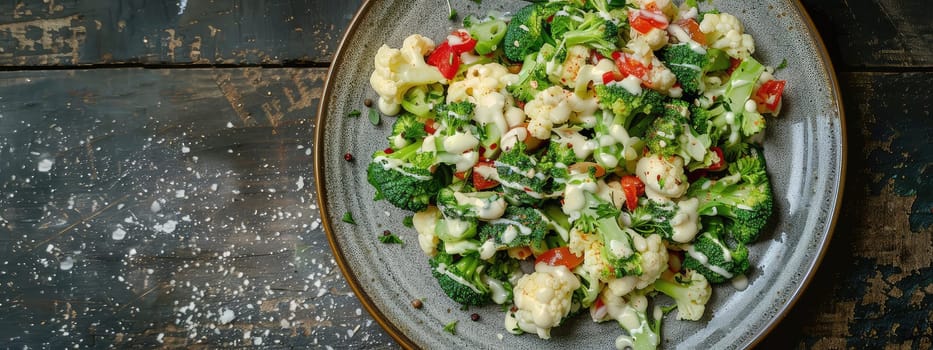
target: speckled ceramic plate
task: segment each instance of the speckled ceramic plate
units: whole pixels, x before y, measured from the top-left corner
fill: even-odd
[[[406,36],[418,32],[439,42],[458,24],[446,19],[446,6],[443,0],[367,1],[353,21],[339,49],[323,94],[316,133],[316,168],[318,192],[325,226],[338,263],[368,312],[403,346],[428,348],[527,349],[610,348],[621,331],[614,323],[595,324],[584,317],[554,332],[551,341],[539,340],[535,335],[512,336],[505,331],[499,306],[470,309],[482,316],[481,322],[468,322],[469,317],[437,287],[413,230],[401,226],[402,217],[410,214],[394,208],[386,202],[372,202],[374,191],[365,179],[369,155],[385,146],[391,120],[374,127],[366,117],[346,118],[349,111],[363,108],[363,99],[377,97],[368,84],[376,49],[384,43],[398,48]],[[675,321],[669,314],[663,328],[663,347],[720,349],[749,347],[757,342],[780,320],[803,290],[827,247],[841,198],[845,159],[844,124],[838,90],[829,59],[811,22],[799,3],[787,0],[737,1],[715,1],[716,8],[737,15],[757,41],[756,57],[774,67],[787,58],[788,65],[778,76],[789,81],[782,116],[770,123],[764,146],[776,198],[776,218],[761,240],[750,247],[753,266],[748,276],[751,284],[741,293],[728,286],[716,287],[702,322]],[[480,5],[470,1],[452,1],[461,14],[483,15],[489,10],[512,11],[526,4],[518,1],[485,0]],[[407,243],[403,245],[382,245],[376,238],[385,228],[398,233]],[[442,331],[443,325],[453,320],[461,320],[455,336]],[[340,222],[344,212],[353,212],[357,225]],[[423,298],[425,307],[419,310],[409,306],[413,298]],[[349,151],[358,159],[347,163],[342,156]]]

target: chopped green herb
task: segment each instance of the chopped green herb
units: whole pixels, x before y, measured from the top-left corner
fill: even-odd
[[[782,62],[776,67],[776,70],[780,70],[785,68],[788,66],[788,62],[786,58],[784,58]]]
[[[413,216],[406,216],[403,220],[403,222],[402,222],[405,227],[412,228],[413,226]]]
[[[444,326],[443,330],[451,334],[456,334],[456,326],[458,322],[457,320],[454,320]]]
[[[342,220],[342,221],[350,224],[354,224],[355,225],[356,223],[351,213],[349,212],[347,212],[343,215]]]
[[[385,235],[387,234],[380,235],[378,239],[383,243],[388,244],[402,244],[404,243],[400,238],[393,234],[389,233],[389,234]]]
[[[374,109],[370,109],[368,117],[369,117],[369,121],[374,125],[379,125],[380,123],[380,116],[378,112]]]
[[[357,117],[361,116],[361,111],[357,110],[352,110],[354,111],[349,112],[348,117]]]

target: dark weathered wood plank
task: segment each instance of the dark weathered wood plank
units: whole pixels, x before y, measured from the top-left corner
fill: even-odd
[[[384,344],[388,338],[367,318],[334,263],[321,226],[313,189],[312,152],[313,122],[325,69],[241,69],[148,70],[134,69],[0,73],[0,311],[0,347],[109,347],[280,345],[304,347],[318,343],[346,349]]]
[[[21,0],[0,3],[0,66],[68,66],[86,64],[129,63],[152,64],[328,64],[343,32],[362,0],[343,1],[283,0],[244,1],[240,0],[212,1],[87,1]],[[804,4],[814,19],[837,64],[847,70],[876,67],[933,66],[933,22],[927,19],[928,3],[922,0],[823,1],[803,0]]]
[[[882,0],[856,1],[834,0],[830,1],[812,0],[802,0],[818,28],[822,37],[830,51],[835,64],[845,70],[853,70],[882,67],[899,68],[922,67],[933,67],[933,24],[929,17],[930,2],[925,0]]]
[[[193,1],[155,1],[139,0],[125,1],[23,0],[0,2],[0,66],[63,66],[116,63],[165,64],[267,64],[302,63],[327,65],[336,49],[344,29],[362,0],[339,1],[292,0],[288,1],[261,0]]]
[[[930,139],[933,129],[930,112],[933,105],[933,90],[928,83],[933,77],[932,73],[845,73],[841,78],[847,116],[849,147],[845,197],[835,234],[823,263],[804,296],[772,335],[763,342],[766,348],[895,348],[910,349],[929,348],[933,342],[933,257],[933,179],[929,171],[933,161]]]

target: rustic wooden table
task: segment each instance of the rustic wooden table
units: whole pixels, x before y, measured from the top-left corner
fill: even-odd
[[[216,1],[117,1],[21,0],[0,3],[0,348],[265,346],[355,348],[393,346],[392,341],[362,309],[336,267],[320,225],[312,168],[312,139],[316,110],[328,67],[341,35],[361,1],[298,0]],[[933,74],[933,24],[929,19],[930,4],[923,0],[804,0],[830,51],[840,78],[847,116],[849,146],[847,185],[835,237],[811,285],[789,315],[761,345],[765,348],[930,348],[933,343],[933,183],[931,179],[931,102]]]

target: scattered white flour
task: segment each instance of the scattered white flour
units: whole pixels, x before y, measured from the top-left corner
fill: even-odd
[[[121,227],[117,227],[112,233],[112,239],[115,240],[122,240],[124,239],[126,235],[126,231]]]
[[[60,263],[60,269],[66,271],[71,269],[74,265],[74,261],[72,257],[70,256],[66,256]]]
[[[40,160],[37,166],[37,170],[40,172],[49,172],[54,164],[54,161],[50,159],[43,159],[41,160]]]
[[[162,209],[161,204],[156,200],[157,201],[153,201],[150,207],[150,209],[153,213],[157,213],[161,211]]]
[[[236,317],[234,311],[233,311],[229,309],[225,308],[220,311],[219,319],[218,317],[218,322],[221,324],[227,324],[233,321]]]

